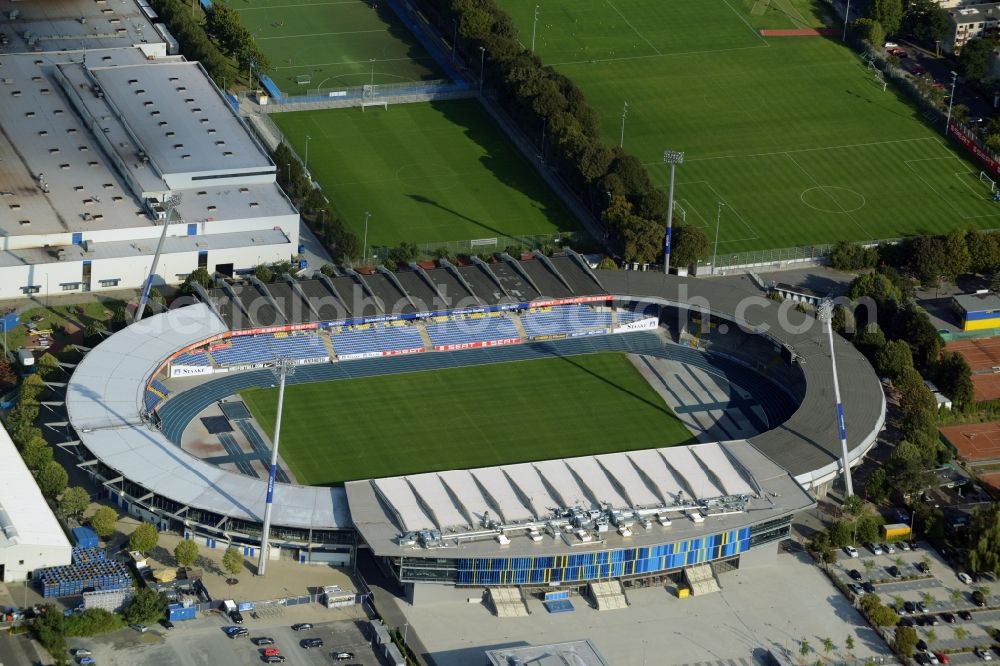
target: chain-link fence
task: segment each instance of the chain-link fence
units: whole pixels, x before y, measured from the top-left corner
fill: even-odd
[[[579,232],[562,232],[553,234],[513,236],[502,235],[494,237],[455,241],[425,243],[416,245],[416,260],[444,258],[454,259],[460,256],[479,255],[491,255],[496,252],[508,252],[514,255],[533,250],[568,246],[572,247],[577,240],[584,241],[587,237]],[[379,263],[387,263],[390,254],[394,248],[390,247],[372,247],[370,256]]]

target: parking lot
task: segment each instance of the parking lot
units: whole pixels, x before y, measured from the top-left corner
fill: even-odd
[[[366,637],[367,621],[355,612],[323,609],[313,603],[305,607],[296,607],[254,621],[246,614],[243,626],[249,630],[249,637],[230,639],[223,630],[233,622],[217,612],[191,621],[175,623],[175,627],[168,631],[159,626],[153,627],[143,634],[127,629],[93,639],[70,639],[70,648],[90,648],[98,665],[129,666],[139,663],[149,666],[181,665],[186,666],[239,666],[264,662],[265,647],[277,648],[289,665],[304,666],[335,663],[378,666],[379,662]],[[311,638],[322,638],[323,647],[306,649],[301,646],[302,641]],[[344,650],[354,654],[353,658],[336,663],[331,654]],[[291,624],[311,621],[315,626],[310,630],[292,631]],[[274,638],[274,645],[258,646],[251,640],[265,636]],[[316,620],[317,616],[336,619]]]
[[[1000,606],[1000,600],[990,584],[966,584],[959,580],[956,571],[949,567],[935,550],[921,543],[917,550],[908,552],[897,549],[895,553],[873,554],[870,548],[859,546],[859,557],[853,558],[843,551],[838,551],[838,558],[832,572],[846,584],[855,586],[858,596],[866,591],[857,587],[869,585],[885,605],[892,607],[900,614],[902,624],[912,626],[931,652],[948,652],[951,662],[957,664],[978,662],[982,659],[972,652],[961,653],[965,650],[993,645],[996,641],[992,636],[993,628],[1000,625],[1000,610],[991,610]],[[978,588],[986,593],[986,608],[981,608],[973,602],[972,595]],[[992,656],[997,659],[1000,653],[995,651]]]

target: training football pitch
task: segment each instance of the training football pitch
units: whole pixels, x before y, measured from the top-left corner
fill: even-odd
[[[300,484],[334,485],[348,480],[502,464],[691,443],[695,440],[623,353],[602,353],[320,383],[293,385],[286,388],[280,454]],[[272,436],[276,407],[276,389],[252,389],[241,394],[257,421]]]
[[[305,95],[320,88],[326,90],[374,84],[381,85],[444,78],[436,62],[407,29],[385,2],[374,0],[225,0],[239,12],[241,21],[254,36],[257,43],[272,65],[271,78],[286,95]]]
[[[270,115],[300,155],[305,155],[305,138],[308,134],[308,167],[326,195],[359,238],[364,236],[366,211],[370,213],[367,236],[369,247],[395,247],[402,241],[428,243],[548,234],[578,230],[576,221],[475,100],[450,100],[366,109],[352,108],[274,114]]]
[[[978,178],[980,168],[967,161],[942,139],[943,126],[930,127],[913,106],[890,86],[885,92],[863,60],[833,37],[762,37],[759,28],[781,29],[822,26],[823,17],[812,13],[821,4],[803,0],[578,0],[572,3],[540,4],[535,53],[576,82],[601,115],[604,138],[615,145],[620,142],[625,101],[624,148],[645,162],[659,185],[666,187],[669,171],[661,161],[664,149],[686,151],[684,163],[677,168],[675,199],[686,222],[703,228],[713,240],[720,203],[719,253],[722,264],[733,252],[836,242],[841,239],[872,240],[972,226],[987,228],[1000,226],[1000,209]],[[518,25],[521,42],[530,45],[536,0],[499,0]]]

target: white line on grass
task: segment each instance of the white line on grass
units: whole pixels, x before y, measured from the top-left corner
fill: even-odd
[[[967,181],[967,177],[973,174],[975,172],[970,172],[954,172],[954,176],[975,196],[984,200],[989,198],[981,194],[974,189],[972,187]]]
[[[699,50],[680,52],[672,52],[656,54],[632,56],[626,56],[610,58],[596,58],[552,63],[552,67],[586,64],[613,62],[620,62],[634,60],[665,57],[714,54],[756,49],[768,48],[769,44],[718,49]]]
[[[740,213],[727,202],[726,207],[734,212],[739,220],[746,228],[751,235],[740,238],[730,239],[724,241],[720,240],[720,244],[757,240],[761,238],[756,232],[754,228],[746,221]],[[702,184],[708,187],[714,195],[717,201],[724,200],[721,195],[708,180],[697,180],[695,181],[685,181],[676,183],[677,187]],[[693,206],[690,208],[685,208],[685,210],[694,211],[702,221],[701,228],[709,229],[714,228],[714,224],[708,220]]]
[[[756,37],[766,44],[768,44],[767,40],[756,30],[753,27],[736,9],[732,7],[727,0],[721,0],[739,19]]]
[[[935,140],[935,137],[922,137],[920,138],[915,138],[862,143],[799,149],[750,154],[743,157],[757,157],[781,155],[789,155],[799,153],[862,147],[876,146],[919,141]]]
[[[945,205],[952,210],[955,215],[963,220],[971,220],[985,218],[992,218],[1000,215],[1000,209],[995,213],[980,215],[964,215],[952,204],[950,200],[943,196],[939,190],[919,172],[911,166],[911,163],[933,160],[952,159],[962,162],[961,158],[953,154],[947,157],[906,160],[903,162],[911,172],[927,186]],[[975,197],[985,201],[988,197],[983,197],[977,193],[965,183],[972,192]],[[957,172],[952,172],[957,178],[961,175]]]
[[[657,55],[662,55],[662,52],[639,31],[635,27],[619,9],[609,0],[605,0],[606,4],[614,10],[622,19],[635,33],[638,36],[652,48]]]
[[[306,67],[322,67],[340,65],[370,64],[372,60],[363,60],[361,61],[340,61],[320,63],[304,63],[296,65],[280,66],[273,67],[275,70],[290,69],[300,69]],[[382,63],[404,61],[410,62],[433,61],[432,57],[428,56],[426,57],[417,58],[409,57],[393,58],[376,60],[375,63]]]
[[[245,7],[237,8],[238,12],[272,9],[282,10],[282,9],[303,7],[322,6],[347,5],[354,5],[361,4],[356,0],[348,0],[344,1],[305,3],[282,5],[268,5]]]
[[[854,217],[851,212],[847,211],[839,202],[836,198],[831,195],[824,186],[820,183],[788,153],[785,153],[786,157],[813,182],[815,186],[822,190],[835,205],[845,214],[861,231],[865,238],[871,237],[866,230]]]
[[[257,37],[256,41],[291,39],[335,36],[361,34],[384,33],[385,28],[379,29],[356,31],[332,32],[284,35],[279,35],[264,37]]]

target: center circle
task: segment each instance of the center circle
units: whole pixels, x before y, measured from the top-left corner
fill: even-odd
[[[861,193],[849,188],[834,186],[816,186],[803,191],[800,198],[804,205],[822,212],[839,213],[849,213],[858,210],[866,205],[866,199]]]
[[[443,164],[425,163],[413,163],[400,166],[396,172],[396,176],[401,184],[414,187],[430,185],[438,189],[450,189],[459,185],[458,174],[451,168]]]

